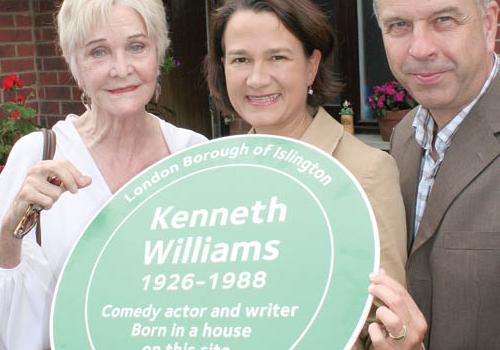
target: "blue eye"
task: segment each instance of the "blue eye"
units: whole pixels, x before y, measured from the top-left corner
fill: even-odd
[[[456,19],[450,16],[441,16],[435,19],[436,26],[439,28],[443,28],[444,29],[449,28],[455,24],[459,23],[458,22]]]
[[[141,43],[136,43],[131,45],[130,46],[130,50],[135,53],[142,53],[144,51],[145,47],[145,45]]]
[[[438,22],[442,22],[441,23],[449,21],[453,20],[452,19],[452,17],[446,16],[441,16],[443,17],[439,17],[435,20]]]
[[[95,58],[100,58],[106,55],[107,53],[106,49],[101,47],[99,47],[92,50],[91,49],[90,55]]]

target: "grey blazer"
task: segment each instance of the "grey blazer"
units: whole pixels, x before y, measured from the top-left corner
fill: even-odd
[[[457,131],[438,173],[418,231],[413,242],[413,229],[417,184],[422,151],[416,142],[412,124],[416,110],[411,111],[397,127],[392,138],[392,153],[398,165],[407,218],[408,246],[408,260],[406,265],[408,289],[425,316],[429,326],[426,342],[427,348],[440,350],[453,349],[500,349],[500,122],[500,79],[498,75],[487,91],[470,112]]]

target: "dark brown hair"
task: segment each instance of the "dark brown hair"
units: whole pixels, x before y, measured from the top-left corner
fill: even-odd
[[[237,114],[230,102],[227,90],[223,62],[224,53],[223,36],[228,22],[233,14],[240,10],[251,10],[255,12],[273,12],[283,24],[302,44],[306,57],[310,57],[316,48],[321,52],[321,59],[316,77],[312,86],[314,91],[314,95],[308,95],[307,104],[316,107],[325,103],[339,92],[340,86],[334,78],[333,73],[333,62],[332,58],[335,45],[334,35],[327,17],[316,4],[309,0],[227,0],[223,5],[213,12],[211,22],[209,48],[205,63],[205,71],[208,85],[216,107],[225,114]]]

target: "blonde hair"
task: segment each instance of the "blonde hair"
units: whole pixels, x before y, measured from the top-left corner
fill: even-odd
[[[157,52],[158,64],[158,74],[160,67],[164,61],[166,51],[170,43],[168,36],[168,32],[165,11],[161,0],[64,0],[57,16],[57,27],[59,39],[59,44],[62,50],[63,55],[75,79],[79,82],[76,66],[76,54],[77,48],[83,46],[88,35],[92,27],[101,21],[105,24],[111,12],[113,5],[121,5],[134,9],[142,18],[145,24],[148,36],[155,44]]]

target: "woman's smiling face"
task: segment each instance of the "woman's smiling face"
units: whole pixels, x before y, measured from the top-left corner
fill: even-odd
[[[282,24],[276,15],[270,12],[255,12],[251,10],[241,10],[234,13],[228,22],[223,36],[224,58],[224,68],[229,99],[237,113],[245,120],[258,130],[283,130],[307,114],[307,90],[314,80],[321,55],[316,49],[310,58],[306,57],[302,43]]]
[[[156,48],[154,43],[148,36],[145,24],[139,14],[134,10],[125,6],[114,5],[108,19],[107,23],[97,23],[90,32],[84,46],[78,49],[76,61],[78,69],[79,84],[92,101],[92,107],[110,114],[123,115],[144,111],[155,90],[158,66]]]

